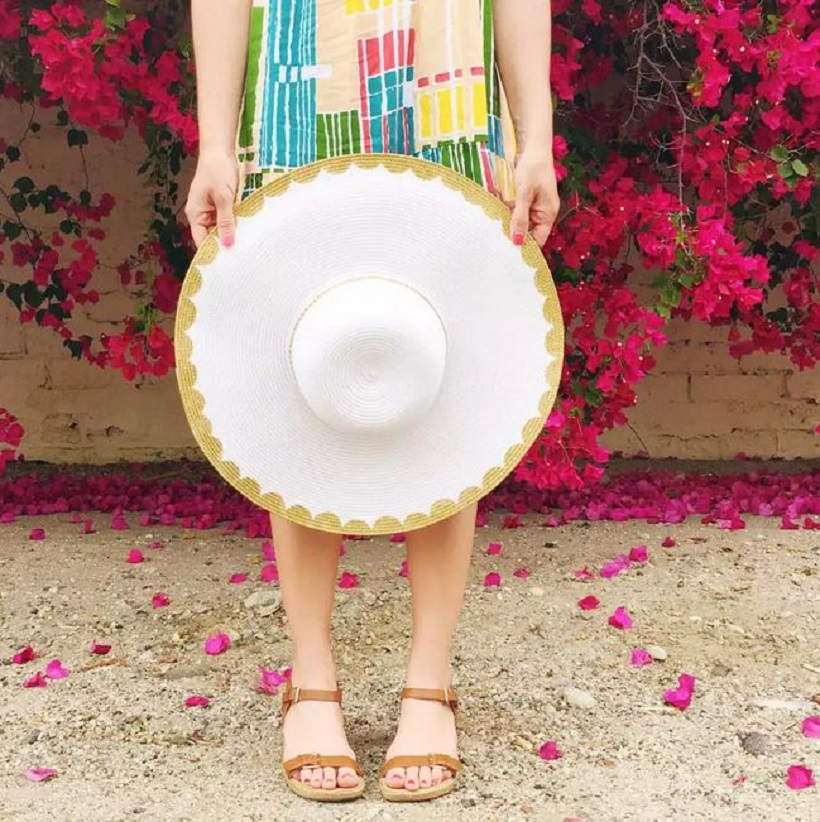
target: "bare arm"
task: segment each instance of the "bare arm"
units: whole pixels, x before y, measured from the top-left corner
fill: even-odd
[[[494,12],[496,33],[496,45],[498,68],[514,121],[520,152],[529,147],[552,151],[552,108],[550,82],[550,58],[552,45],[551,0],[495,0]]]
[[[196,67],[198,120],[200,132],[200,153],[233,153],[234,149],[246,66],[250,16],[252,0],[191,0],[192,28]]]
[[[553,158],[553,109],[551,95],[550,63],[552,46],[551,0],[494,0],[494,17],[496,36],[496,59],[515,127],[518,157],[515,172],[516,196],[511,222],[511,233],[516,244],[522,244],[529,229],[540,245],[546,243],[560,207]]]

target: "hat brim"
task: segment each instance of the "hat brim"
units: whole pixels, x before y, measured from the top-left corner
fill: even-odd
[[[509,210],[500,200],[462,175],[440,165],[401,155],[356,155],[306,165],[273,180],[235,207],[238,222],[236,247],[222,250],[213,231],[196,253],[181,290],[175,328],[178,385],[187,419],[204,455],[226,481],[261,508],[308,527],[335,533],[375,535],[418,529],[450,517],[490,492],[515,468],[540,433],[557,395],[564,353],[564,329],[555,286],[541,250],[530,236],[519,249],[509,241]],[[422,202],[404,226],[386,199],[369,229],[394,245],[398,278],[406,276],[439,307],[448,321],[452,366],[431,417],[399,438],[339,436],[309,414],[286,366],[288,335],[292,321],[320,284],[353,275],[334,255],[334,246],[349,241],[353,252],[348,261],[372,265],[380,253],[367,234],[356,235],[363,218],[352,201],[341,215],[315,183],[326,171],[334,177],[359,170],[392,178],[409,172],[416,180],[437,183],[428,193],[440,207],[433,223]],[[465,209],[461,236],[443,238],[449,216]],[[278,263],[263,277],[250,271],[262,256]],[[259,222],[267,208],[281,233]],[[313,187],[317,196],[309,210],[304,199]],[[290,258],[299,270],[282,269]],[[326,271],[335,258],[338,270]]]

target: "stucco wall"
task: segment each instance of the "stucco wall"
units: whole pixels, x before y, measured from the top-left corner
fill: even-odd
[[[645,449],[653,457],[728,459],[740,452],[763,457],[820,457],[820,437],[811,432],[820,421],[817,401],[820,396],[820,370],[797,373],[784,357],[757,354],[740,362],[728,357],[725,331],[676,321],[671,328],[671,344],[659,352],[657,371],[640,386],[638,404],[630,413],[630,426],[608,433],[604,443],[629,455]],[[27,430],[24,452],[28,458],[60,462],[102,462],[200,456],[182,413],[173,374],[161,380],[146,378],[129,385],[117,374],[71,360],[53,332],[19,324],[13,307],[0,295],[0,405],[15,413]],[[135,185],[142,147],[133,137],[117,145],[94,143],[87,158],[92,191],[110,190],[121,203],[108,226],[105,264],[114,265],[135,247],[143,221],[145,191]],[[64,147],[64,134],[46,127],[37,138],[30,137],[24,146],[24,160],[14,172],[57,182],[75,191],[84,185],[76,151],[70,152]],[[130,298],[123,292],[114,269],[101,269],[96,286],[105,296],[98,305],[88,308],[81,330],[96,335],[111,328],[129,311]],[[0,106],[0,132],[14,138],[14,129],[22,126],[22,113],[7,104]],[[14,280],[19,273],[7,263],[0,263],[0,277]]]

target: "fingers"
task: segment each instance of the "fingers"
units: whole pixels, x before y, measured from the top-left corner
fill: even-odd
[[[546,243],[551,233],[554,222],[549,222],[534,227],[532,233],[534,238],[540,247],[543,247]]]
[[[510,231],[511,237],[514,243],[519,246],[523,245],[530,225],[530,211],[534,197],[533,190],[522,186],[517,192],[510,223]]]
[[[219,191],[214,197],[214,202],[216,209],[216,225],[219,238],[221,244],[226,247],[230,247],[234,244],[235,230],[235,219],[233,211],[233,196],[227,186],[223,190]]]

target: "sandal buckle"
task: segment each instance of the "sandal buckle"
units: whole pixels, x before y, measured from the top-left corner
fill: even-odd
[[[450,707],[451,700],[450,697],[450,687],[446,687],[442,690],[444,690],[444,701],[447,706]]]
[[[293,691],[294,695],[291,700],[293,704],[295,704],[299,701],[301,688],[297,686],[293,687]]]

